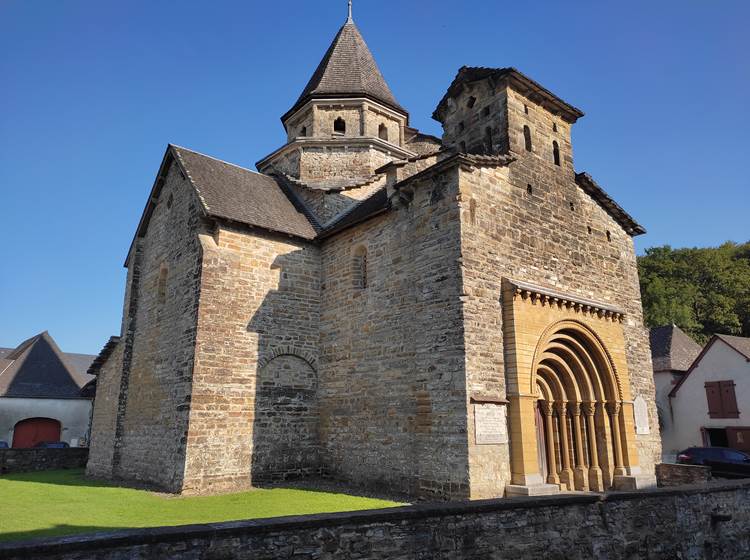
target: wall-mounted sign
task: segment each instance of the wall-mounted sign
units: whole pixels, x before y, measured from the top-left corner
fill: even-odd
[[[650,430],[648,414],[648,408],[645,400],[641,396],[637,396],[634,402],[634,412],[636,431],[636,435],[643,435],[650,434]]]
[[[508,437],[506,413],[506,408],[504,404],[490,403],[476,403],[474,407],[475,431],[475,441],[477,445],[498,444],[503,444],[508,443]]]

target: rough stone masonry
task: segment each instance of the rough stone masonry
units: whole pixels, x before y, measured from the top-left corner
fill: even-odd
[[[545,494],[568,490],[628,489],[652,484],[660,449],[648,339],[643,326],[633,238],[644,231],[588,174],[574,170],[571,129],[583,113],[514,68],[461,68],[432,116],[444,126],[441,139],[409,127],[409,113],[397,102],[354,22],[349,18],[339,32],[297,101],[282,118],[288,142],[256,163],[259,173],[177,146],[168,146],[130,249],[121,332],[108,343],[93,368],[98,377],[88,473],[93,476],[145,482],[173,492],[202,493],[230,491],[269,481],[324,475],[355,485],[441,499]]]

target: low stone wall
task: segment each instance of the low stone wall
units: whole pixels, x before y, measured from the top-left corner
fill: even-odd
[[[696,465],[661,463],[656,466],[656,471],[657,483],[659,487],[666,487],[679,486],[693,484],[706,484],[711,478],[711,468],[706,466]]]
[[[419,505],[361,512],[316,515],[193,526],[122,531],[0,545],[0,559],[109,560],[148,558],[191,560],[292,558],[296,560],[340,558],[405,560],[416,558],[446,559],[513,558],[517,560],[537,558],[574,560],[578,559],[673,558],[693,559],[750,558],[750,480],[705,485],[604,495],[586,494]]]
[[[11,473],[60,469],[81,468],[85,467],[88,457],[88,448],[74,448],[58,449],[34,448],[32,449],[0,449],[0,475]]]

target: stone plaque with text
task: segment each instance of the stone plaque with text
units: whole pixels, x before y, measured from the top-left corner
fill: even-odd
[[[501,404],[491,403],[484,403],[480,404],[474,404],[475,432],[475,441],[477,445],[490,444],[501,444],[508,443],[508,438],[505,406]]]
[[[643,397],[639,396],[634,400],[634,416],[636,428],[636,434],[641,435],[645,435],[650,433],[650,429],[648,415],[648,407]]]

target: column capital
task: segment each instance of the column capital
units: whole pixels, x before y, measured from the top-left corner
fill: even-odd
[[[565,417],[567,414],[567,401],[558,401],[554,403],[555,410],[557,411],[560,416]]]
[[[576,417],[580,416],[581,412],[581,403],[575,402],[571,403],[569,403],[570,414],[575,417]]]
[[[607,410],[613,415],[618,415],[620,411],[622,406],[620,402],[608,402],[607,404],[606,402]]]
[[[582,402],[582,407],[583,411],[586,416],[594,416],[594,415],[596,411],[597,402],[584,402],[583,404]]]
[[[551,417],[555,408],[555,404],[553,402],[549,401],[541,401],[541,406],[544,413],[546,417]]]

